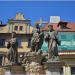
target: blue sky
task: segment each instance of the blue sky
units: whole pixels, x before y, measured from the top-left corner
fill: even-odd
[[[52,16],[60,16],[61,18],[61,20],[72,22],[75,22],[75,1],[0,1],[0,20],[4,21],[3,22],[3,23],[7,23],[7,20],[10,18],[14,18],[16,14],[16,13],[20,12],[24,14],[25,16],[25,18],[30,18],[32,22],[33,25],[34,23],[34,22],[40,19],[41,16],[43,20],[48,21],[49,21],[49,17]]]

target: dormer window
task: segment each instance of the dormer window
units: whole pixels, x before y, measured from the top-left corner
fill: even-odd
[[[67,27],[67,24],[69,23],[65,22],[59,22],[57,26],[59,27],[59,25],[61,29],[69,29],[69,27]]]
[[[18,30],[18,26],[14,26],[16,27],[13,29],[17,31]]]

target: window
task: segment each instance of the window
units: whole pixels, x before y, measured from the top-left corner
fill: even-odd
[[[21,32],[23,30],[23,26],[20,26],[19,29]]]
[[[66,26],[65,24],[61,24],[61,28],[63,29],[67,27]]]
[[[18,47],[22,47],[22,38],[20,37],[17,38],[18,42]]]
[[[0,55],[0,67],[2,64],[3,55]]]
[[[18,26],[15,26],[14,30],[18,30]]]
[[[4,47],[5,45],[5,39],[0,39],[0,47]]]
[[[60,75],[64,75],[63,72],[63,68],[60,68]]]
[[[75,67],[71,67],[71,75],[75,75]]]
[[[58,27],[59,25],[61,29],[69,29],[69,27],[67,27],[67,24],[69,23],[65,22],[59,22]]]
[[[28,48],[32,47],[31,46],[31,39],[29,37],[28,42]]]

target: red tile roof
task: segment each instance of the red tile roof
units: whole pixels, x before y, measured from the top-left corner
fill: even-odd
[[[53,25],[53,27],[55,30],[62,31],[67,31],[65,32],[70,31],[71,31],[75,32],[75,23],[67,22],[67,27],[70,29],[62,29],[59,27],[58,26],[59,23],[54,24],[56,23],[49,23],[44,26],[43,30],[49,30],[48,25]]]

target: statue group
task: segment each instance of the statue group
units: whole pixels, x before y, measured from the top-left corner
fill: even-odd
[[[52,25],[48,25],[49,30],[46,32],[43,31],[43,29],[42,31],[38,25],[36,25],[36,29],[33,31],[33,35],[31,41],[31,51],[39,52],[43,51],[42,52],[44,51],[40,49],[42,48],[45,49],[45,50],[48,54],[48,59],[53,59],[58,58],[58,47],[56,46],[60,45],[60,42],[57,36],[58,35],[58,31],[54,30]],[[46,48],[43,48],[44,47],[43,44],[46,43],[47,47],[46,45],[47,49],[47,51]]]
[[[34,30],[33,31],[33,35],[31,39],[31,51],[29,52],[42,53],[43,53],[43,50],[40,49],[42,48],[44,43],[48,44],[47,45],[47,49],[48,48],[46,51],[48,56],[48,59],[53,59],[57,57],[58,57],[58,50],[57,45],[60,45],[60,42],[57,36],[58,34],[59,33],[55,30],[54,30],[52,25],[50,25],[48,26],[49,30],[45,33],[44,31],[40,29],[39,25],[37,24]],[[11,36],[12,36],[10,40],[8,41],[7,48],[9,49],[8,54],[8,60],[11,62],[9,63],[16,64],[18,63],[18,43],[17,39],[16,34],[15,32],[12,32]]]

